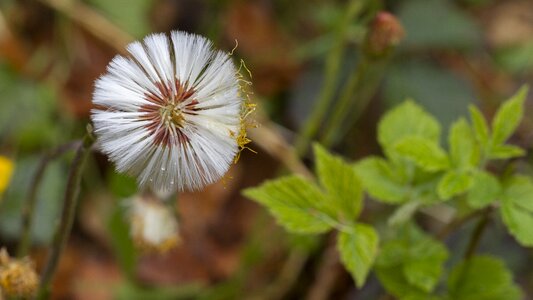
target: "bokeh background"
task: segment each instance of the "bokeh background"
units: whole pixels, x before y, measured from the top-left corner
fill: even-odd
[[[220,48],[230,52],[239,41],[234,56],[237,63],[242,58],[253,75],[253,100],[258,106],[256,122],[260,127],[249,131],[255,141],[249,146],[257,152],[244,151],[239,163],[230,170],[227,180],[210,186],[201,192],[181,194],[177,205],[180,227],[180,246],[164,255],[139,253],[129,238],[129,225],[124,215],[126,199],[136,193],[135,180],[116,174],[103,155],[92,156],[82,180],[81,201],[73,232],[59,269],[53,292],[53,299],[302,299],[379,299],[384,292],[372,276],[365,289],[358,291],[338,261],[325,259],[334,251],[331,237],[311,238],[286,234],[261,207],[240,195],[241,190],[284,172],[283,153],[274,149],[279,141],[264,132],[274,133],[289,145],[310,112],[322,86],[326,59],[338,37],[336,33],[349,1],[303,0],[263,0],[249,1],[227,0],[1,0],[0,5],[0,153],[13,159],[16,165],[14,177],[0,201],[0,244],[13,250],[20,235],[20,215],[31,177],[43,152],[84,135],[90,111],[93,83],[114,55],[124,52],[124,44],[153,32],[166,32],[177,29],[207,36]],[[340,86],[356,68],[369,22],[378,10],[389,11],[399,19],[405,31],[405,37],[387,62],[382,79],[366,105],[357,107],[342,139],[336,141],[333,150],[353,160],[379,151],[375,135],[376,122],[384,111],[407,98],[413,98],[446,125],[465,114],[469,103],[475,103],[489,118],[503,100],[525,83],[533,83],[533,2],[528,0],[362,0],[367,8],[345,28],[346,43],[339,72]],[[38,194],[38,210],[32,237],[33,245],[31,255],[40,267],[57,221],[70,159],[68,155],[50,164]],[[494,224],[491,233],[482,239],[481,250],[503,256],[527,294],[533,295],[533,268],[531,251],[520,248]],[[513,141],[530,152],[520,168],[532,174],[533,102],[530,95],[524,121]],[[362,219],[379,223],[391,209],[371,204]],[[454,249],[462,249],[466,241],[460,231],[451,239]]]

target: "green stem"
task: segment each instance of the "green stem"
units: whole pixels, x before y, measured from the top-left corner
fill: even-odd
[[[78,147],[81,141],[75,141],[60,146],[54,150],[44,155],[40,161],[30,184],[28,196],[22,212],[22,232],[16,255],[20,258],[27,255],[31,239],[31,235],[33,222],[37,200],[37,193],[41,182],[44,177],[45,172],[48,165],[52,160],[77,147]]]
[[[484,210],[476,210],[476,211],[461,218],[456,219],[449,223],[436,234],[436,238],[440,240],[444,240],[445,239],[453,232],[458,228],[465,224],[471,220],[483,214]]]
[[[465,259],[468,259],[474,255],[477,249],[479,243],[481,239],[483,233],[489,221],[490,211],[491,213],[491,208],[489,207],[484,210],[484,211],[482,216],[472,233],[467,249],[465,253]]]
[[[330,147],[346,134],[347,130],[353,127],[369,103],[372,97],[375,93],[384,75],[385,68],[389,62],[388,56],[377,59],[372,59],[364,54],[357,68],[351,75],[341,94],[339,101],[335,106],[332,114],[331,121],[326,125],[326,129],[320,140],[325,147]],[[348,120],[348,114],[350,117]]]
[[[461,290],[461,286],[465,282],[464,278],[469,271],[470,266],[471,266],[468,262],[470,258],[474,255],[476,251],[484,230],[489,221],[490,214],[492,209],[491,207],[487,207],[486,209],[482,210],[482,214],[481,218],[476,226],[473,231],[466,251],[464,255],[464,261],[465,263],[463,268],[462,268],[458,277],[459,279],[458,281],[459,285],[457,290]]]
[[[75,157],[71,164],[66,188],[64,198],[63,210],[62,210],[60,223],[55,233],[50,252],[48,256],[46,264],[42,274],[37,299],[48,299],[50,291],[50,286],[54,276],[62,253],[65,247],[72,228],[78,201],[79,189],[84,165],[90,153],[90,148],[93,142],[89,135],[87,135],[77,149]]]
[[[303,126],[296,142],[296,150],[299,156],[303,156],[307,153],[310,142],[316,134],[333,99],[339,75],[339,71],[346,42],[346,33],[350,23],[356,15],[363,9],[364,0],[352,0],[350,3],[342,20],[338,25],[336,35],[335,43],[330,51],[326,60],[324,84],[317,101],[311,114]]]

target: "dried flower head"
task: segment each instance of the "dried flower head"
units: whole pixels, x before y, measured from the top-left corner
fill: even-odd
[[[163,253],[177,246],[180,240],[178,230],[178,223],[174,210],[153,195],[145,194],[143,195],[134,197],[131,203],[130,213],[131,229],[131,234],[136,245],[142,250],[149,252],[156,252]]]
[[[10,258],[4,247],[0,251],[0,290],[7,298],[30,298],[34,296],[37,290],[39,282],[39,277],[35,271],[33,264],[28,258],[21,259],[19,260]]]
[[[244,101],[240,95],[239,80],[235,67],[227,53],[214,50],[210,41],[200,36],[179,32],[172,32],[169,37],[163,34],[154,34],[147,37],[141,42],[134,42],[127,46],[131,57],[116,56],[110,63],[105,74],[96,81],[93,102],[96,106],[92,113],[92,119],[100,148],[116,164],[117,170],[137,177],[140,186],[148,186],[158,191],[195,190],[218,180],[226,173],[242,145],[243,135],[243,123]]]

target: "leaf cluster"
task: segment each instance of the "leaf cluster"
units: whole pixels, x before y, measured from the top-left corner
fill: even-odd
[[[291,175],[266,182],[262,186],[245,190],[244,195],[266,206],[275,217],[279,224],[289,231],[294,233],[317,234],[326,232],[334,229],[338,231],[337,246],[343,263],[352,275],[359,287],[363,285],[377,254],[378,240],[378,234],[372,226],[357,222],[357,218],[362,210],[363,190],[360,182],[354,169],[342,159],[327,152],[324,148],[317,144],[314,148],[316,163],[316,172],[318,176],[318,182],[295,175]]]
[[[412,100],[408,100],[386,113],[378,124],[378,137],[384,156],[369,156],[355,163],[349,163],[318,145],[314,146],[317,181],[293,175],[267,181],[261,186],[244,190],[245,195],[267,207],[279,224],[291,232],[303,234],[319,234],[334,230],[338,231],[337,244],[342,263],[353,276],[358,287],[363,286],[370,270],[374,270],[383,287],[391,294],[401,299],[520,299],[521,293],[513,282],[511,274],[500,260],[486,256],[474,256],[455,265],[446,278],[443,266],[448,257],[448,250],[445,244],[419,229],[412,221],[414,214],[422,208],[442,204],[461,209],[465,215],[487,207],[498,211],[508,231],[524,246],[533,246],[533,181],[527,176],[506,173],[504,177],[490,172],[486,167],[493,161],[515,158],[524,155],[524,149],[506,143],[516,130],[521,121],[527,88],[523,87],[499,108],[490,124],[476,107],[471,106],[469,120],[461,117],[449,127],[446,148],[441,145],[441,125],[435,118]],[[363,195],[364,191],[374,200],[398,207],[389,218],[389,231],[396,231],[393,239],[381,240],[374,226],[358,222],[358,218],[363,208]],[[445,293],[442,288],[446,280],[447,286]]]

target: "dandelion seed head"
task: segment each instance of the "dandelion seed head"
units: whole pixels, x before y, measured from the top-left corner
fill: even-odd
[[[93,102],[96,108],[91,113],[99,147],[115,164],[118,171],[137,177],[139,184],[159,191],[186,190],[197,190],[220,179],[227,171],[237,155],[247,142],[243,119],[248,106],[241,95],[240,77],[228,53],[214,50],[211,42],[201,36],[174,31],[168,36],[161,34],[150,35],[141,42],[134,42],[127,46],[130,57],[117,55],[108,65],[107,72],[96,81]]]

